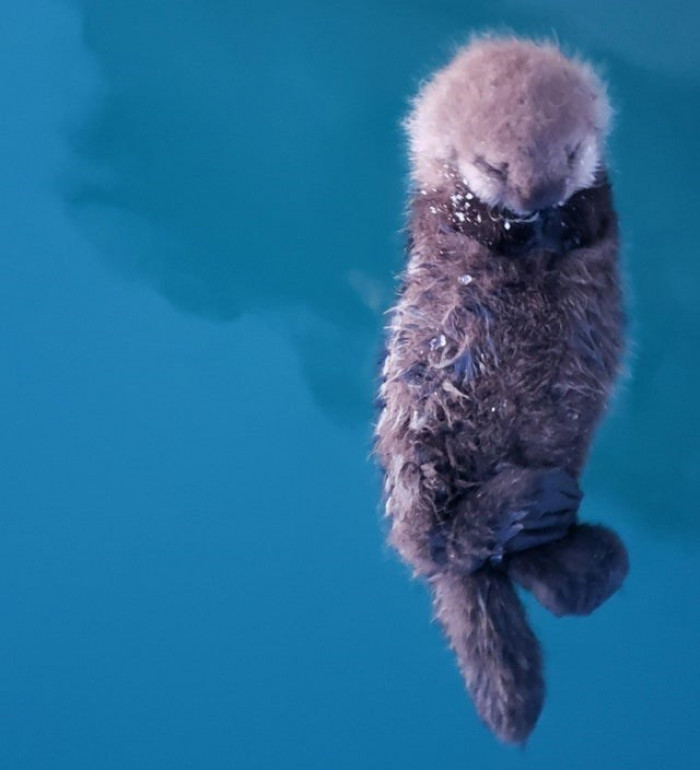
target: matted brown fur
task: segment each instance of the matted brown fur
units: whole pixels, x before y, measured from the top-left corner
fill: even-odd
[[[391,314],[380,394],[381,411],[376,428],[376,452],[385,471],[386,511],[391,523],[389,541],[417,573],[429,579],[437,614],[456,653],[466,684],[482,719],[505,742],[523,742],[536,723],[544,697],[540,650],[510,579],[515,578],[555,614],[588,614],[620,586],[627,571],[627,556],[618,538],[606,528],[575,524],[563,539],[516,553],[499,550],[499,539],[514,513],[535,496],[543,473],[561,472],[579,478],[595,427],[603,414],[621,362],[624,323],[617,260],[617,222],[609,192],[595,198],[597,209],[585,212],[599,221],[594,243],[565,252],[537,245],[516,258],[492,250],[461,230],[455,217],[454,196],[469,181],[460,174],[460,153],[471,158],[469,147],[451,147],[449,137],[413,146],[414,180],[431,184],[414,188],[410,209],[408,258],[399,299]],[[499,71],[508,71],[508,56],[531,59],[538,94],[549,71],[557,84],[568,83],[575,91],[558,101],[567,106],[597,84],[590,69],[564,58],[557,50],[524,41],[490,39],[472,45],[499,47]],[[551,117],[544,129],[551,142],[564,149],[566,140],[552,136],[552,128],[561,125],[596,148],[595,171],[600,174],[607,107],[585,108],[580,119]],[[534,119],[529,128],[521,126],[514,147],[498,136],[499,153],[512,168],[542,143],[542,130]],[[474,71],[463,64],[474,58],[483,77],[485,58],[466,50],[447,68],[449,87],[426,85],[450,101],[459,90],[459,77],[468,79]],[[467,113],[481,108],[478,88],[475,104],[463,95],[456,105],[419,97],[408,130],[427,122],[421,106],[443,115],[457,107]],[[531,184],[543,190],[562,167],[548,157],[541,167],[530,166]],[[502,85],[508,94],[499,113],[490,89],[490,119],[504,126],[513,115],[508,80]],[[469,127],[468,136],[482,148],[488,145],[488,127]],[[518,81],[519,93],[528,96],[528,79]],[[518,197],[505,180],[501,194]],[[581,189],[564,182],[567,190]]]

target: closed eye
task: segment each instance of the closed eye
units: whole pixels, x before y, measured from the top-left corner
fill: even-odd
[[[580,151],[582,143],[580,142],[572,148],[567,150],[567,160],[570,166],[574,163]]]
[[[507,175],[507,164],[497,167],[489,163],[479,156],[474,161],[474,165],[482,172],[488,176],[500,180],[505,180]]]

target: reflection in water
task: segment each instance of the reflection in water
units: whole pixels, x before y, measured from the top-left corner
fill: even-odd
[[[254,11],[210,0],[195,4],[119,3],[79,0],[86,44],[97,59],[105,91],[102,107],[74,140],[82,163],[69,192],[72,213],[121,271],[151,285],[179,309],[224,321],[252,309],[280,313],[299,350],[304,371],[317,402],[341,420],[369,420],[382,310],[391,301],[400,262],[404,172],[399,120],[418,77],[441,60],[435,41],[456,41],[455,30],[499,24],[494,5],[480,4],[466,12],[452,3],[395,5],[337,8],[313,0],[256,4]],[[634,378],[622,388],[616,411],[604,428],[590,464],[596,479],[666,529],[691,524],[698,453],[693,439],[700,422],[694,390],[698,364],[693,361],[698,325],[692,220],[699,166],[694,148],[694,117],[700,108],[698,83],[647,71],[574,37],[569,41],[605,61],[620,116],[612,148],[613,168],[633,298]],[[548,32],[550,19],[543,13],[536,26],[509,16],[520,31]]]
[[[396,74],[409,69],[387,61],[377,39],[358,59],[355,48],[366,35],[364,26],[305,4],[260,4],[254,14],[213,1],[167,7],[130,1],[118,4],[82,1],[86,40],[102,71],[106,95],[102,110],[79,137],[78,152],[99,171],[93,178],[83,175],[70,195],[74,213],[123,270],[148,282],[181,309],[216,319],[234,319],[244,310],[304,305],[325,321],[318,333],[308,323],[290,321],[318,399],[339,416],[368,415],[378,312],[391,292],[399,242],[401,187],[395,116],[400,112],[401,89],[396,87]]]

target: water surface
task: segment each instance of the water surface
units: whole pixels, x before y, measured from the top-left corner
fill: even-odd
[[[656,4],[639,2],[632,17],[601,3],[506,2],[281,0],[245,6],[231,1],[29,0],[9,8],[0,30],[2,215],[0,343],[6,363],[0,386],[3,535],[0,541],[1,627],[0,765],[9,768],[459,768],[682,768],[700,748],[697,732],[700,674],[694,658],[700,642],[697,497],[700,415],[694,387],[700,373],[695,228],[700,63],[691,30],[698,19],[678,0],[669,3],[663,29],[655,20]],[[619,112],[609,154],[622,225],[633,342],[627,379],[595,446],[585,480],[584,517],[615,525],[629,544],[633,570],[623,591],[590,619],[556,620],[531,605],[531,618],[546,647],[549,693],[541,723],[524,752],[500,747],[477,721],[429,609],[427,593],[382,544],[377,474],[369,460],[375,361],[401,261],[406,160],[399,123],[418,84],[471,30],[507,26],[521,34],[552,34],[602,67]]]

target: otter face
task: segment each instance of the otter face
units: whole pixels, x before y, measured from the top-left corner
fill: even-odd
[[[451,175],[460,177],[483,202],[525,216],[543,208],[563,203],[575,192],[593,184],[596,172],[601,165],[610,112],[603,84],[588,66],[565,57],[556,47],[509,39],[482,39],[469,45],[422,89],[406,125],[409,132],[414,178],[424,187],[441,187]]]
[[[551,142],[547,148],[539,151],[499,152],[483,150],[479,153],[472,152],[457,158],[457,171],[476,195],[487,204],[507,209],[519,215],[527,215],[539,209],[564,203],[573,193],[592,184],[597,170],[601,163],[601,152],[596,138],[580,132],[561,141]]]
[[[602,161],[602,151],[600,139],[584,120],[579,126],[558,125],[556,119],[545,126],[544,136],[531,136],[524,130],[519,137],[512,130],[504,147],[484,136],[475,141],[467,136],[466,146],[453,154],[454,168],[475,194],[484,202],[495,207],[505,208],[519,215],[525,216],[539,209],[564,203],[574,192],[593,184],[595,174]]]

